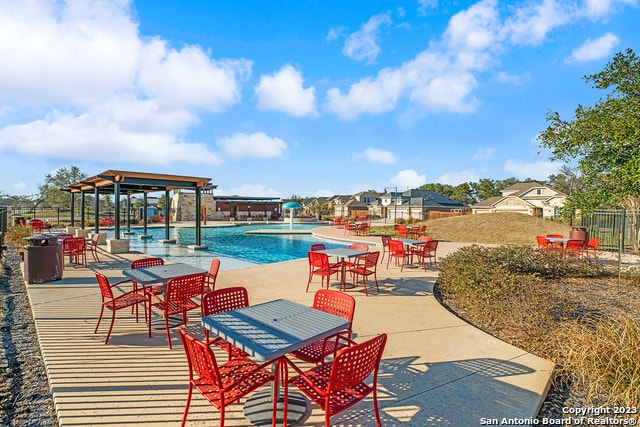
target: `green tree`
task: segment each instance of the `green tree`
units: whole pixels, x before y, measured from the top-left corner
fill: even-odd
[[[469,205],[475,204],[477,201],[474,196],[470,183],[465,182],[458,185],[453,189],[453,191],[449,197],[454,200],[456,200]]]
[[[559,113],[551,111],[547,113],[548,127],[538,136],[541,146],[551,149],[551,160],[577,161],[583,185],[582,190],[569,198],[566,207],[578,207],[587,212],[604,205],[630,207],[637,207],[640,199],[640,60],[630,48],[625,51],[617,53],[603,71],[583,78],[596,89],[606,91],[605,97],[599,99],[592,107],[578,105],[571,120],[562,119]]]
[[[432,191],[442,195],[446,197],[451,197],[454,191],[454,187],[449,184],[433,183],[428,183],[430,184],[425,184],[419,187],[418,186],[418,190]]]
[[[475,196],[476,200],[481,201],[501,194],[498,189],[496,181],[489,179],[483,178],[485,179],[480,179],[477,183],[473,182],[469,184]]]
[[[557,174],[550,175],[548,178],[548,182],[551,187],[568,195],[572,196],[583,190],[583,183],[578,169],[563,165],[560,169]]]
[[[49,206],[69,206],[71,198],[70,193],[62,190],[68,185],[82,180],[87,177],[78,167],[72,165],[69,169],[63,167],[56,170],[54,174],[46,174],[44,180],[44,184],[39,185],[38,204]]]

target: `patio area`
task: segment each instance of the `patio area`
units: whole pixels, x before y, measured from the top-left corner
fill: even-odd
[[[547,389],[553,364],[496,339],[470,326],[442,308],[432,294],[437,271],[378,267],[380,292],[371,291],[367,298],[361,286],[347,291],[357,299],[353,328],[357,342],[385,331],[389,336],[379,375],[379,400],[383,426],[414,426],[437,425],[466,426],[479,425],[481,419],[506,418],[528,419],[536,416]],[[173,350],[168,350],[165,332],[159,329],[148,339],[145,323],[137,323],[130,313],[119,312],[109,344],[103,345],[108,325],[103,325],[97,334],[93,333],[100,306],[100,295],[92,268],[99,270],[114,280],[123,278],[121,271],[142,254],[107,254],[102,250],[99,263],[90,263],[89,268],[66,268],[63,280],[27,286],[43,356],[61,426],[118,425],[179,425],[185,405],[188,376],[186,359],[177,335],[173,335]],[[312,282],[309,293],[305,292],[308,267],[306,259],[220,272],[216,287],[243,286],[248,289],[251,304],[283,298],[311,306],[314,291],[320,287],[319,278]],[[370,398],[332,419],[334,425],[375,425],[375,418]],[[217,425],[220,414],[198,395],[194,395],[187,424],[191,426]],[[241,405],[233,405],[227,409],[226,425],[238,426],[250,425],[243,415]],[[311,405],[300,425],[321,426],[324,418],[321,410]],[[438,249],[439,258],[461,246],[445,242]],[[201,329],[196,314],[189,319],[193,328]]]

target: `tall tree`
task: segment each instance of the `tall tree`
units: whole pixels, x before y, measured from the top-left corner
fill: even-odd
[[[80,181],[87,176],[77,167],[72,165],[69,169],[63,167],[56,170],[54,174],[46,174],[44,180],[44,184],[39,186],[38,204],[50,206],[69,206],[71,198],[70,193],[61,190],[70,184]]]
[[[602,71],[584,78],[593,88],[606,91],[606,95],[591,107],[578,105],[571,120],[562,119],[559,113],[551,111],[547,113],[548,128],[539,135],[539,140],[542,146],[552,150],[552,160],[562,160],[567,162],[576,160],[584,186],[582,190],[570,197],[567,206],[578,207],[587,212],[604,205],[635,207],[640,197],[640,60],[630,48],[625,51],[617,53]]]
[[[466,182],[456,186],[453,191],[449,197],[454,200],[456,200],[469,205],[475,204],[478,200],[475,197],[470,184]]]
[[[548,177],[548,182],[551,187],[568,195],[572,196],[583,190],[583,183],[578,169],[563,165],[560,168],[557,174],[553,174]]]
[[[428,183],[418,187],[418,190],[432,191],[447,197],[450,197],[454,190],[453,186],[449,184],[433,183]]]

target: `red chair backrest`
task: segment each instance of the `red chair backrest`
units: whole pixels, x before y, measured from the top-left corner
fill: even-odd
[[[112,300],[114,297],[110,283],[108,278],[104,275],[98,271],[94,271],[102,296],[103,300]]]
[[[100,239],[100,235],[97,233],[95,233],[92,237],[91,242],[92,246],[97,247]]]
[[[201,305],[202,317],[224,312],[235,309],[249,306],[249,301],[247,289],[243,287],[230,287],[212,291],[203,295]]]
[[[587,245],[588,247],[596,250],[599,244],[599,238],[591,237],[588,242]]]
[[[433,240],[431,236],[428,236],[422,235],[418,237],[418,240],[426,241],[429,242],[427,241],[431,241]]]
[[[341,317],[348,320],[351,325],[355,310],[355,299],[350,295],[340,291],[324,289],[321,289],[316,292],[314,297],[313,308]]]
[[[223,383],[215,356],[212,350],[205,344],[186,332],[183,327],[179,327],[179,333],[188,362],[190,379],[191,381],[195,376],[205,383],[214,384],[219,388],[223,388]]]
[[[325,244],[319,243],[315,244],[312,244],[310,248],[311,251],[323,250],[327,249],[326,248]]]
[[[220,265],[220,259],[218,258],[213,258],[211,261],[210,266],[208,271],[208,275],[212,276],[216,276],[218,273]]]
[[[131,262],[131,268],[143,268],[155,266],[160,266],[164,265],[164,259],[157,257],[147,257],[149,258],[144,258],[135,260]]]
[[[547,234],[546,237],[553,238],[563,238],[563,235],[557,234]]]
[[[377,263],[379,258],[380,252],[376,251],[372,251],[374,252],[369,252],[368,254],[364,255],[364,267],[367,269],[373,267],[377,267]]]
[[[387,338],[387,335],[383,333],[363,342],[344,349],[340,351],[333,362],[327,389],[329,395],[329,399],[340,399],[339,392],[346,389],[351,388],[361,383],[374,372],[374,379],[377,379],[377,374]]]
[[[438,241],[436,240],[430,240],[425,244],[427,253],[431,253],[435,255],[438,245]]]
[[[382,236],[381,238],[383,247],[388,247],[389,241],[391,240],[391,236]]]
[[[308,253],[309,265],[320,268],[328,268],[329,266],[328,256],[326,253],[313,251],[309,251]]]
[[[64,239],[62,243],[63,253],[76,252],[86,250],[86,242],[85,238],[79,237],[70,237]]]
[[[392,253],[401,253],[405,252],[404,247],[403,241],[391,239],[389,242],[389,251]]]
[[[206,277],[204,272],[176,277],[171,279],[167,283],[167,288],[165,298],[165,302],[169,304],[174,301],[179,302],[185,301],[192,298],[202,296]]]

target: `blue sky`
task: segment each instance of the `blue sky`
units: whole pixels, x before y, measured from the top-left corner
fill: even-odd
[[[586,85],[582,76],[600,71],[616,52],[631,48],[640,52],[640,7],[638,0],[410,1],[291,1],[47,0],[0,0],[0,193],[34,195],[45,174],[74,164],[89,176],[112,169],[211,177],[222,195],[269,196],[324,196],[397,186],[401,190],[435,182],[454,185],[480,179],[531,178],[543,180],[558,169],[540,149],[535,137],[546,127],[545,114],[550,108],[569,120],[578,104],[591,105],[604,95]]]

